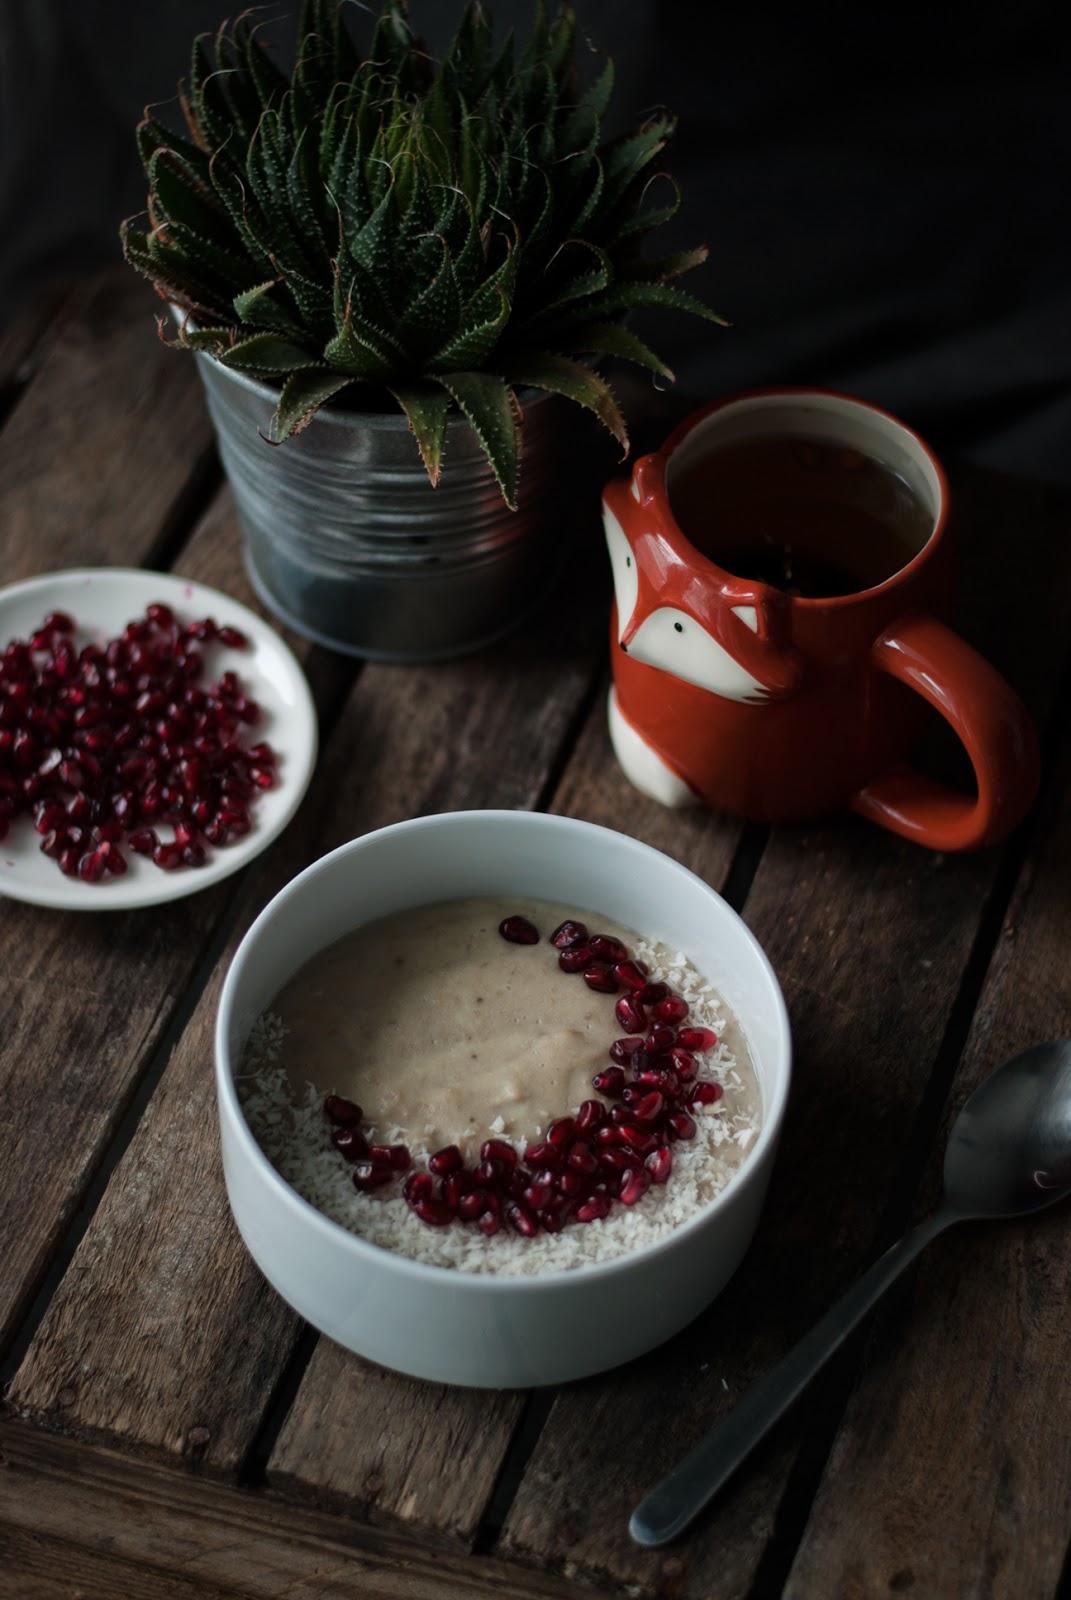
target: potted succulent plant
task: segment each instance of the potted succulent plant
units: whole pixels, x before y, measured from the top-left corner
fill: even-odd
[[[190,76],[179,92],[187,129],[181,137],[147,113],[137,136],[150,187],[147,217],[123,224],[123,253],[172,306],[176,344],[196,352],[245,537],[248,568],[266,603],[303,633],[353,653],[414,661],[454,653],[504,629],[551,571],[555,500],[563,488],[561,401],[587,407],[627,449],[626,424],[598,363],[620,356],[669,377],[659,357],[624,324],[636,307],[672,307],[719,319],[672,281],[706,257],[704,248],[648,259],[640,244],[678,209],[675,184],[648,196],[653,164],[674,130],[667,113],[607,142],[600,131],[614,83],[610,60],[585,87],[574,61],[575,16],[568,5],[550,22],[540,2],[525,49],[494,48],[492,20],[478,0],[470,0],[444,59],[434,66],[411,31],[405,0],[385,0],[366,56],[360,55],[344,23],[345,0],[306,0],[293,72],[278,68],[247,16],[195,41]]]

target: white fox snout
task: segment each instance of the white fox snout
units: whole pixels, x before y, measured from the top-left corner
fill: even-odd
[[[632,658],[725,698],[743,701],[762,700],[769,691],[734,658],[695,617],[674,606],[656,606],[643,617],[638,614],[640,587],[636,555],[615,514],[604,504],[604,526],[612,569],[618,617],[618,641]],[[742,605],[729,608],[751,632],[758,632],[758,615],[755,605]]]
[[[621,645],[633,659],[671,674],[723,698],[741,701],[755,701],[767,698],[768,691],[692,617],[675,607],[665,606],[652,611],[632,632],[629,626],[622,630]]]

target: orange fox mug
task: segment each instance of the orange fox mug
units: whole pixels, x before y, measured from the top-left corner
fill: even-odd
[[[604,491],[604,524],[613,572],[611,738],[619,763],[634,786],[671,807],[701,802],[738,816],[774,822],[814,818],[847,807],[911,840],[947,852],[982,847],[1005,836],[1029,809],[1039,782],[1039,749],[1027,712],[1003,677],[947,625],[953,599],[948,487],[942,467],[927,445],[898,419],[858,399],[819,390],[785,388],[750,392],[705,407],[674,430],[660,450],[637,460],[629,478],[611,482]],[[907,759],[928,705],[948,720],[975,769],[976,794],[959,793],[916,770]]]

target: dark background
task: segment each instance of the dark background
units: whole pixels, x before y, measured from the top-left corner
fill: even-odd
[[[648,322],[645,331],[677,373],[676,405],[763,382],[822,383],[855,392],[899,412],[942,450],[1049,481],[1071,483],[1071,286],[1066,239],[1071,170],[1071,62],[1060,7],[1034,0],[998,5],[711,5],[689,0],[577,0],[582,31],[618,66],[617,125],[660,103],[679,113],[682,126],[665,162],[684,188],[684,204],[664,243],[710,245],[710,261],[684,281],[732,322],[726,331],[671,313]],[[117,260],[119,220],[143,207],[145,189],[132,133],[145,103],[173,101],[194,34],[239,9],[220,0],[0,0],[0,328],[40,286]],[[433,50],[442,49],[460,12],[460,0],[413,0],[413,21]],[[528,31],[530,0],[491,0],[497,27]],[[292,48],[294,5],[271,31],[281,58]],[[354,22],[367,29],[369,7],[354,4]],[[632,387],[630,404],[656,399]]]

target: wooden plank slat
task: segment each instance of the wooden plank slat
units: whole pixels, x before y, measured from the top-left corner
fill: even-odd
[[[117,1561],[108,1554],[80,1549],[64,1541],[45,1537],[35,1531],[0,1526],[0,1600],[115,1600],[121,1596],[123,1600],[243,1600],[238,1590],[204,1586],[199,1579],[178,1578],[147,1566]]]
[[[1067,1429],[1071,1220],[1066,1206],[1023,1223],[959,1227],[929,1249],[913,1282],[881,1318],[869,1349],[867,1369],[854,1395],[788,1581],[785,1600],[847,1592],[863,1600],[896,1592],[923,1594],[934,1600],[984,1593],[993,1600],[1052,1600],[1071,1540],[1071,1438]],[[1066,892],[1071,869],[1071,760],[1067,761],[1061,813],[1042,847],[1028,863],[1009,911],[952,1090],[945,1133],[963,1100],[999,1062],[1041,1037],[1071,1037],[1071,985]],[[927,1177],[924,1212],[939,1194],[942,1139]]]
[[[253,1268],[226,1212],[215,1132],[211,1037],[221,961],[10,1388],[9,1404],[46,1426],[176,1459],[191,1453],[204,1472],[233,1475],[244,1459],[295,1340],[297,1324]],[[594,665],[590,617],[581,603],[570,617],[556,613],[556,652],[548,656],[539,619],[524,634],[475,658],[423,670],[368,666],[361,674],[299,816],[272,853],[242,912],[241,927],[311,857],[371,827],[430,810],[534,804],[587,691]],[[325,1344],[316,1352],[294,1403],[294,1418],[318,1418],[315,1456],[306,1455],[298,1422],[285,1437],[295,1447],[269,1467],[302,1493],[331,1503],[346,1497],[373,1512],[454,1539],[472,1538],[517,1417],[516,1397],[463,1394],[437,1404],[426,1390],[408,1433],[390,1427],[386,1444],[337,1410],[337,1359]],[[397,1379],[368,1366],[354,1382],[363,1414],[387,1416],[395,1402]],[[460,1485],[452,1450],[461,1439],[474,1466]],[[413,1496],[412,1453],[420,1440],[421,1495]],[[200,538],[181,569],[199,577]]]
[[[771,1536],[799,1438],[799,1419],[774,1434],[691,1533],[665,1552],[639,1552],[627,1538],[627,1517],[638,1499],[803,1332],[864,1264],[894,1186],[1000,863],[1001,851],[944,860],[851,820],[774,831],[745,905],[745,916],[769,953],[786,992],[797,1051],[795,1088],[766,1212],[752,1251],[727,1291],[679,1340],[617,1374],[560,1393],[503,1530],[500,1551],[557,1571],[570,1564],[591,1581],[637,1585],[636,1593],[661,1594],[671,1582],[674,1594],[726,1600],[749,1591]],[[1051,706],[1065,648],[1062,599],[1071,576],[1066,545],[1057,537],[1067,509],[1058,504],[1021,519],[1017,486],[985,479],[972,503],[970,587],[965,630],[1010,671],[1042,720]],[[1009,579],[1002,551],[1010,526],[1022,542],[1022,573],[1048,566],[1052,587],[1042,596],[1024,575],[1021,595]]]
[[[76,298],[70,285],[57,283],[21,306],[11,321],[0,334],[0,407],[6,407],[11,397],[10,392],[26,385],[43,358],[53,337],[72,310],[72,303]]]
[[[471,1548],[523,1406],[521,1394],[480,1392],[417,1382],[358,1360],[328,1339],[319,1342],[297,1400],[291,1409],[269,1463],[268,1480],[273,1489],[366,1516],[371,1523],[419,1526],[425,1534]],[[313,1403],[329,1396],[325,1408]]]
[[[85,1573],[89,1582],[100,1569],[93,1557],[109,1559],[120,1572],[134,1568],[160,1574],[159,1600],[187,1600],[166,1590],[166,1582],[188,1582],[201,1600],[215,1600],[214,1589],[257,1600],[451,1600],[599,1600],[597,1596],[554,1578],[443,1548],[425,1551],[411,1540],[306,1506],[288,1506],[275,1497],[205,1482],[196,1475],[131,1460],[118,1453],[57,1439],[12,1421],[0,1423],[0,1542],[10,1531],[42,1539],[64,1562],[65,1600],[74,1600]],[[127,1600],[127,1590],[118,1586],[107,1600]],[[91,1552],[84,1569],[78,1566],[79,1550]],[[25,1591],[16,1591],[11,1600],[26,1600]]]
[[[65,318],[39,370],[0,434],[0,524],[4,531],[4,582],[71,565],[139,565],[149,559],[180,498],[211,459],[211,433],[193,361],[163,347],[153,322],[153,297],[131,272],[110,270],[82,293],[78,315]]]

